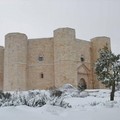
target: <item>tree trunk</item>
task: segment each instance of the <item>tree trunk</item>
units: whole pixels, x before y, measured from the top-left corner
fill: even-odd
[[[110,101],[114,101],[115,88],[115,80],[113,80],[112,85],[112,90],[110,96]]]

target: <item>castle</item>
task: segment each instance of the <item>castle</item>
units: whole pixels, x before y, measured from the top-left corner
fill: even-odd
[[[102,48],[107,44],[110,49],[110,38],[106,37],[96,37],[88,41],[77,39],[75,35],[75,30],[70,28],[60,28],[56,30],[55,29],[53,37],[49,38],[28,39],[26,35],[22,33],[10,33],[5,36],[5,48],[1,46],[0,49],[0,89],[8,91],[9,90],[18,90],[41,89],[48,89],[52,87],[59,87],[63,85],[64,84],[69,83],[75,86],[83,85],[86,88],[103,88],[103,86],[96,78],[95,72],[94,69],[94,64],[100,54],[98,52],[100,48]]]

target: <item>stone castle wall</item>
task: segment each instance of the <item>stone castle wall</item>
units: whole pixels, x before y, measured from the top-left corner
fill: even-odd
[[[94,64],[99,57],[99,50],[103,48],[103,47],[107,45],[109,49],[111,49],[110,38],[108,37],[102,36],[104,37],[96,37],[92,39],[91,40],[91,48],[92,48],[91,52],[92,64],[93,70],[92,74],[93,74],[94,88],[103,88],[104,87],[103,84],[100,83],[97,79],[96,75],[94,73],[95,73],[93,64]]]
[[[44,38],[42,39],[35,39],[31,40],[33,39],[28,40],[28,79],[27,81],[28,89],[37,89],[39,88],[44,89],[45,87],[45,89],[55,86],[54,81],[54,43],[53,38]],[[39,57],[43,57],[43,61],[41,61],[40,62]],[[41,74],[43,74],[43,78],[41,78]]]
[[[19,33],[10,33],[5,36],[5,43],[4,60],[4,80],[3,84],[4,90],[26,90],[27,72],[27,36],[25,34]]]
[[[18,90],[41,89],[47,89],[53,87],[59,87],[63,85],[64,84],[69,83],[75,86],[76,87],[81,84],[86,83],[86,87],[89,88],[102,88],[103,86],[97,81],[94,69],[94,64],[97,59],[99,56],[98,52],[100,48],[102,48],[107,44],[110,49],[110,39],[107,37],[99,37],[91,39],[91,41],[88,41],[77,39],[75,35],[75,30],[70,28],[60,28],[56,30],[55,30],[52,38],[30,39],[28,39],[26,35],[21,33],[10,33],[5,36],[5,51],[3,47],[0,47],[0,89],[9,90]]]
[[[76,82],[77,73],[75,72],[76,70],[76,64],[75,60],[76,56],[75,51],[76,53],[75,44],[75,30],[73,29],[65,28],[61,28],[54,31],[54,62],[55,78],[55,86],[58,87],[59,87],[64,84],[69,83],[75,85],[73,86],[77,86],[77,80]]]
[[[4,47],[0,46],[0,90],[4,89],[3,88],[3,80],[4,66]]]

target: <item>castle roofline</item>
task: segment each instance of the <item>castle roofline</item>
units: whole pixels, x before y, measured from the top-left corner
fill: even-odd
[[[68,27],[62,27],[64,28],[59,28],[54,30],[54,31],[59,30],[67,30],[68,29],[75,30],[75,29]]]
[[[53,37],[48,37],[46,38],[33,38],[27,39],[31,41],[34,40],[44,40],[53,39]]]
[[[18,36],[16,35],[26,36],[27,38],[27,35],[23,33],[17,32],[12,32],[7,34],[6,33],[5,37],[12,36]]]
[[[3,48],[4,49],[3,45],[2,47],[1,45],[0,48]]]
[[[85,42],[90,42],[90,41],[82,39],[75,38],[77,39],[74,39],[78,42],[82,41]]]
[[[99,36],[89,39],[92,41],[93,40],[97,40],[98,39],[105,40],[102,38],[110,39],[110,37],[104,36]]]

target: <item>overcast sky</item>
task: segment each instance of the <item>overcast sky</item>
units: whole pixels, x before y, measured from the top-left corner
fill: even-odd
[[[54,30],[61,27],[70,27],[76,29],[76,37],[81,39],[88,40],[88,41],[92,38],[98,36],[107,36],[111,38],[112,49],[114,53],[120,53],[120,47],[119,49],[120,43],[120,0],[0,0],[0,45],[4,45],[4,35],[10,32],[20,32],[25,33],[28,37],[29,38],[38,38],[49,37],[53,36],[53,30]]]

